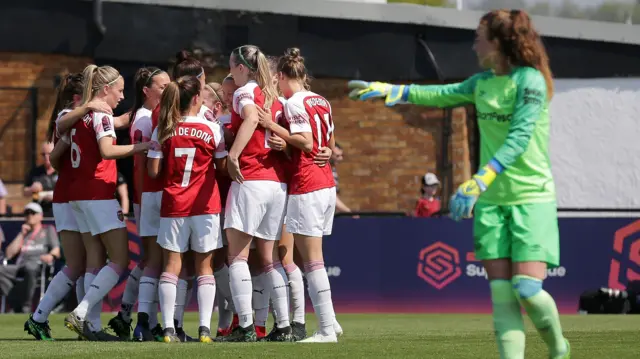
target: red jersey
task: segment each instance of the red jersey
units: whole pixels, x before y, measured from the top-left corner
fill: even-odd
[[[281,163],[281,159],[277,151],[272,151],[266,142],[270,133],[260,126],[258,126],[244,149],[240,155],[239,160],[241,172],[245,180],[264,180],[285,183],[286,181]],[[241,116],[244,106],[251,105],[263,108],[264,104],[264,94],[255,81],[251,81],[239,88],[234,92],[233,101],[233,107],[230,130],[236,135],[243,121]],[[275,121],[275,116],[278,111],[282,111],[282,104],[276,99],[272,105],[271,111]]]
[[[424,198],[420,198],[417,202],[416,207],[414,210],[414,217],[431,217],[435,214],[441,210],[441,205],[440,200],[435,198],[431,200]]]
[[[292,176],[294,169],[293,162],[289,156],[285,152],[281,152],[280,157],[281,164],[287,185],[291,183]],[[290,130],[289,124],[284,113],[284,106],[286,106],[286,99],[282,97],[277,98],[282,106],[282,111],[275,113],[275,120],[277,123],[288,131]]]
[[[70,151],[68,148],[60,159],[59,169],[57,169],[58,175],[58,179],[55,185],[54,189],[52,203],[66,203],[69,201],[68,197],[71,190],[72,179],[70,175],[70,169],[71,165],[70,156]],[[57,129],[57,123],[63,115],[71,111],[70,109],[63,109],[57,116],[56,123],[56,127],[54,131],[53,142],[55,146],[60,138]]]
[[[106,200],[115,199],[117,175],[116,161],[103,159],[98,146],[98,141],[104,137],[110,137],[115,146],[116,140],[113,117],[109,114],[96,112],[89,112],[71,128],[69,135],[71,143],[70,154],[70,177],[73,178],[71,190],[68,197],[70,201],[91,200]]]
[[[226,204],[226,201],[228,194],[232,181],[227,171],[216,170],[216,179],[218,183],[221,201],[223,208]],[[231,124],[231,115],[224,115],[217,119],[221,125],[225,128],[229,129]]]
[[[151,110],[142,107],[136,111],[133,122],[131,126],[129,135],[132,144],[142,143],[150,141],[152,133],[152,122],[151,118],[152,114]],[[143,192],[156,192],[162,190],[162,180],[154,179],[148,176],[148,171],[144,168],[143,184],[141,188]],[[141,193],[136,193],[136,189],[140,185],[137,183],[138,177],[136,174],[140,166],[144,166],[145,164],[137,154],[134,158],[134,187],[133,191],[134,193],[133,202],[138,205]]]
[[[218,186],[215,177],[215,169],[213,158],[223,158],[227,156],[222,129],[217,123],[207,121],[197,117],[184,117],[183,121],[179,123],[173,135],[163,143],[160,151],[151,149],[148,153],[149,158],[163,158],[162,171],[164,173],[163,190],[160,215],[164,217],[185,217],[220,213],[221,205]],[[158,141],[158,133],[157,128],[153,133],[151,141]]]
[[[285,107],[285,116],[289,124],[291,134],[302,133],[311,133],[313,138],[313,149],[309,154],[297,148],[292,147],[293,173],[289,190],[289,194],[301,194],[313,192],[321,189],[335,187],[331,165],[320,167],[314,163],[313,159],[321,147],[327,147],[334,131],[330,103],[320,95],[307,91],[296,93],[287,100]]]

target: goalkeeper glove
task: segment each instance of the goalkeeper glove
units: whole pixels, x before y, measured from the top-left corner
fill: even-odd
[[[469,180],[460,185],[458,189],[451,199],[449,207],[451,214],[451,218],[456,221],[459,221],[463,218],[467,218],[471,217],[473,209],[479,195],[485,191],[491,184],[502,170],[502,166],[494,159],[493,159]]]
[[[368,82],[357,80],[348,81],[348,88],[352,90],[349,95],[350,98],[354,100],[359,99],[363,101],[373,98],[385,98],[385,106],[393,106],[400,103],[407,103],[409,92],[409,86],[405,85],[395,85],[379,82]]]

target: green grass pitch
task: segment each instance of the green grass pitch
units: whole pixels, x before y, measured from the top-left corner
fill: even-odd
[[[293,358],[300,359],[343,358],[380,358],[481,359],[498,358],[497,349],[493,338],[491,317],[487,315],[460,315],[446,314],[424,315],[369,314],[337,315],[345,333],[336,344],[262,343],[215,343],[211,344],[191,343],[168,344],[160,343],[96,343],[75,341],[73,334],[63,326],[63,315],[51,315],[50,324],[56,342],[37,342],[22,330],[26,315],[0,315],[0,359],[40,358],[55,359],[87,358],[94,359],[144,359],[177,358],[184,359],[207,358]],[[631,315],[589,316],[562,316],[563,328],[572,345],[572,359],[619,358],[640,358],[640,316]],[[546,347],[528,322],[527,350],[526,358],[547,358]],[[188,313],[185,318],[185,330],[195,337],[198,325],[197,313]],[[315,330],[315,317],[308,314],[307,331]],[[103,325],[112,316],[107,313],[103,313]]]

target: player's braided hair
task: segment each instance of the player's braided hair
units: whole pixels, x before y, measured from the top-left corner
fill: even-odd
[[[548,97],[550,99],[553,95],[554,88],[551,70],[549,64],[549,59],[544,46],[538,33],[534,27],[530,18],[526,11],[520,10],[510,10],[503,9],[492,11],[484,15],[481,20],[481,24],[483,24],[487,27],[488,40],[492,40],[497,39],[499,43],[501,52],[506,58],[509,64],[513,66],[524,66],[536,68],[544,76],[546,84]]]

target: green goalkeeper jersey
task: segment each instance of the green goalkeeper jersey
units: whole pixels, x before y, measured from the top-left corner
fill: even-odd
[[[555,191],[548,149],[550,125],[546,85],[544,77],[538,70],[528,67],[516,67],[507,75],[497,76],[492,70],[477,74],[460,83],[445,85],[411,85],[409,89],[408,102],[419,105],[438,107],[448,107],[475,104],[480,135],[480,159],[481,167],[485,165],[494,157],[505,169],[479,198],[478,202],[500,205],[549,202],[555,201]]]

